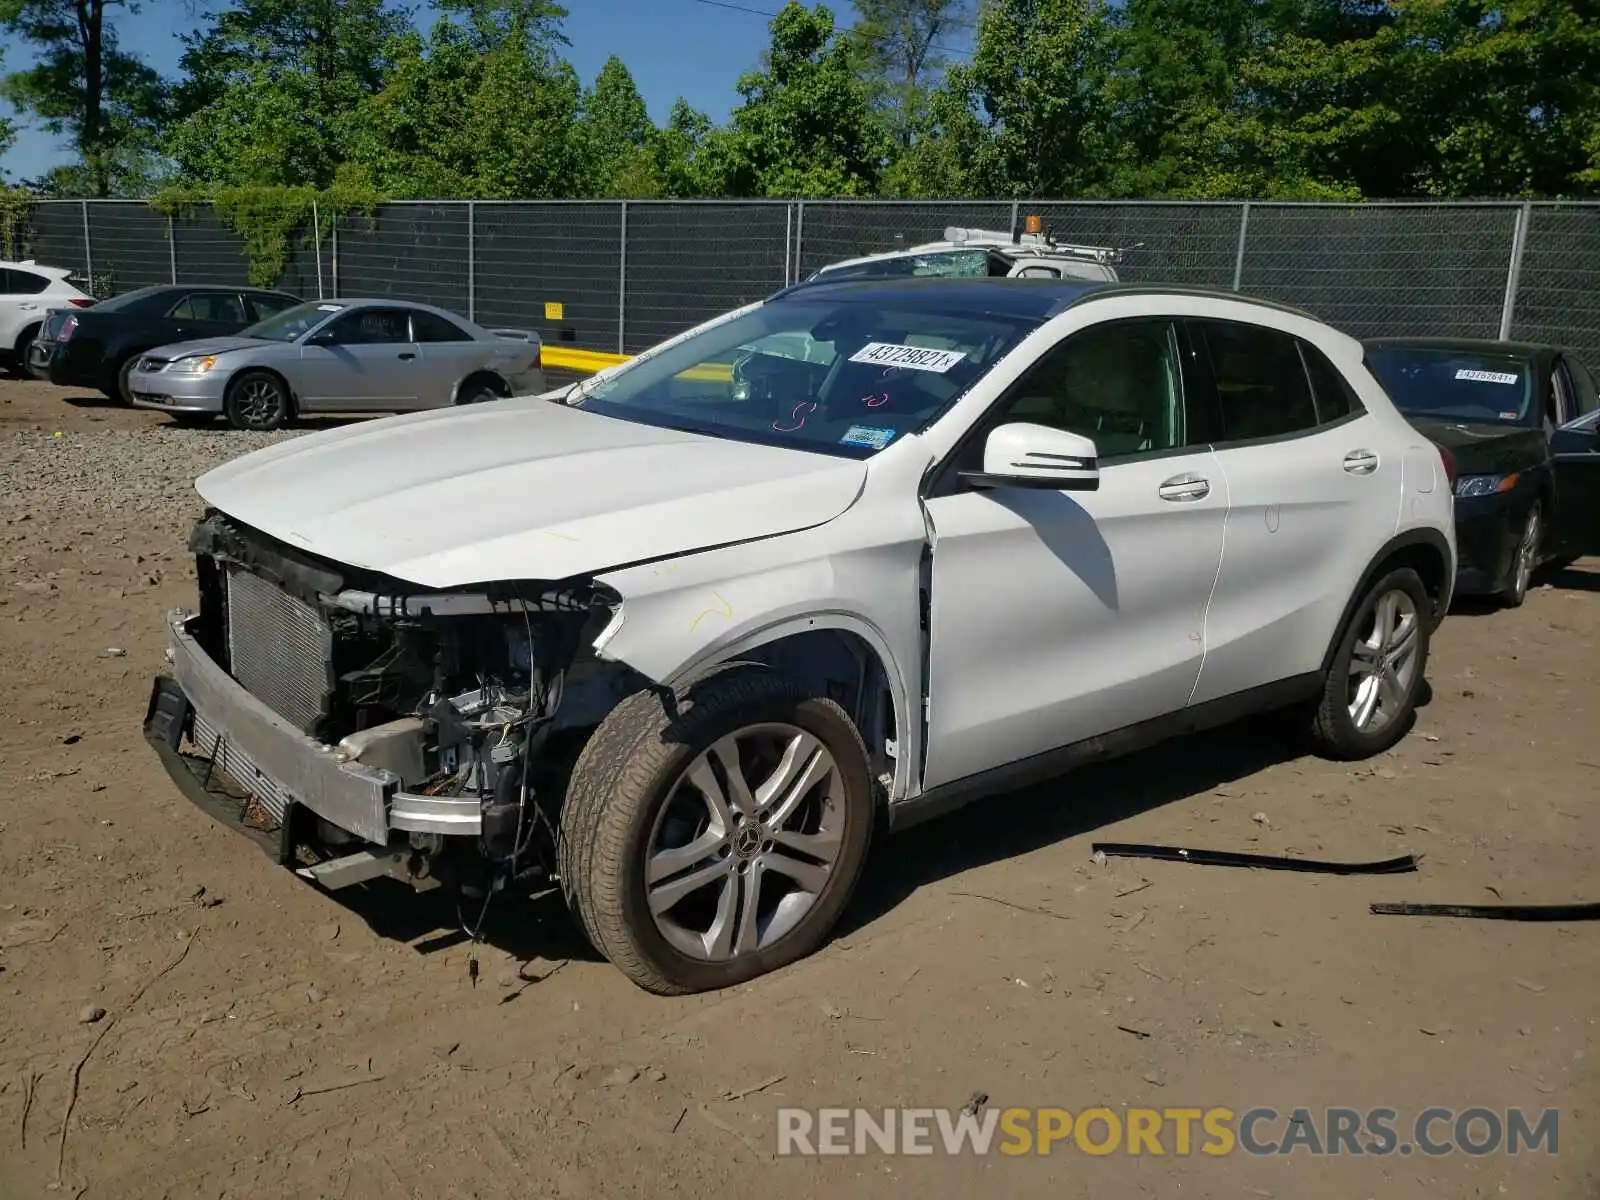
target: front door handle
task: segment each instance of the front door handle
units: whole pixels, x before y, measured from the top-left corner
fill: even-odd
[[[1161,499],[1172,502],[1191,502],[1203,499],[1210,494],[1210,480],[1193,473],[1186,473],[1169,478],[1158,487],[1158,494]]]
[[[412,352],[403,352],[398,355],[399,360],[408,361],[415,359],[416,355]]]
[[[1379,464],[1378,455],[1370,450],[1358,449],[1347,453],[1344,457],[1342,465],[1344,470],[1349,473],[1359,475],[1370,475],[1376,470]]]

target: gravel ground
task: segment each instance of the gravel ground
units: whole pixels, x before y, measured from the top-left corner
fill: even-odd
[[[1262,727],[1185,741],[964,811],[880,846],[837,939],[812,959],[724,994],[650,998],[586,951],[561,907],[548,899],[497,905],[474,952],[448,906],[381,883],[334,897],[318,893],[182,801],[138,734],[152,675],[162,668],[161,613],[194,598],[185,534],[199,507],[192,476],[269,438],[169,427],[163,418],[35,384],[0,384],[0,1091],[0,1197],[174,1197],[654,1197],[756,1190],[773,1200],[826,1196],[1017,1197],[1596,1198],[1598,927],[1374,917],[1372,900],[1554,903],[1596,900],[1600,575],[1593,560],[1535,590],[1520,611],[1454,613],[1434,641],[1431,702],[1394,752],[1355,766],[1294,757]],[[1092,1156],[1065,1142],[1047,1157],[774,1159],[780,1106],[961,1106],[979,1092],[994,1106],[1396,1108],[1402,1133],[1426,1106],[1560,1109],[1558,1155],[1192,1156]],[[1420,853],[1419,874],[1346,879],[1089,858],[1094,838],[1364,859]]]

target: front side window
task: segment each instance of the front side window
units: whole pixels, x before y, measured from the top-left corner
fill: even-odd
[[[864,458],[931,423],[1036,324],[1024,317],[958,314],[921,307],[805,299],[803,294],[758,308],[702,332],[669,349],[580,388],[568,402],[607,416],[738,440],[774,444],[845,457]]]
[[[333,343],[343,345],[389,344],[410,342],[408,314],[404,309],[360,309],[338,318],[330,328]]]
[[[1092,327],[1072,335],[1048,353],[1024,376],[1000,410],[999,422],[1029,422],[1092,438],[1103,461],[1185,445],[1184,401],[1175,330],[1167,319],[1123,321]]]
[[[1600,408],[1600,399],[1592,376],[1583,362],[1569,355],[1561,360],[1573,382],[1577,414],[1581,416],[1586,415]]]
[[[1535,382],[1530,363],[1523,357],[1503,352],[1394,344],[1369,347],[1367,363],[1399,410],[1408,416],[1446,421],[1494,424],[1526,424],[1543,415],[1545,396],[1535,396]]]
[[[1194,321],[1193,328],[1208,354],[1217,395],[1221,442],[1235,442],[1285,436],[1312,430],[1318,425],[1317,409],[1298,343],[1291,335],[1269,328],[1228,321]]]

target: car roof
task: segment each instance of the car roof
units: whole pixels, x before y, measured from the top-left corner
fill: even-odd
[[[1566,352],[1564,348],[1549,344],[1507,340],[1430,336],[1385,336],[1363,339],[1363,345],[1370,348],[1402,347],[1487,353],[1508,354],[1536,361],[1544,361]]]
[[[331,297],[324,299],[315,299],[302,301],[307,304],[328,304],[346,307],[367,306],[376,306],[407,309],[423,311],[451,318],[458,323],[473,324],[466,317],[446,309],[426,303],[393,297]]]
[[[1177,286],[1159,286],[1076,279],[997,277],[929,277],[829,279],[822,277],[796,284],[774,295],[771,300],[805,297],[851,302],[871,302],[932,309],[961,309],[1044,321],[1081,302],[1113,295],[1150,295],[1211,298],[1259,306],[1321,322],[1314,314],[1261,298],[1225,291]]]

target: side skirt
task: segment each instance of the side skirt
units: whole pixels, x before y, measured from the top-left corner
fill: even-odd
[[[1013,791],[1053,778],[1090,763],[1117,758],[1175,738],[1232,723],[1241,718],[1315,699],[1323,692],[1324,676],[1321,672],[1310,672],[1199,704],[1083,740],[939,786],[889,807],[890,830],[897,833],[986,797]]]

